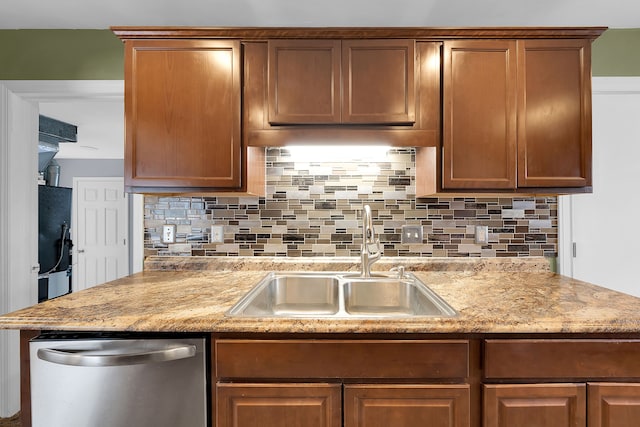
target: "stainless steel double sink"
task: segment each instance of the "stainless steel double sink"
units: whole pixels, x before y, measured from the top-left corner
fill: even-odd
[[[456,311],[412,273],[406,273],[399,277],[383,274],[370,277],[362,277],[353,273],[302,272],[298,273],[282,272],[271,272],[264,278],[233,307],[226,314],[230,316],[251,317],[398,317],[416,316],[452,317],[457,315]]]

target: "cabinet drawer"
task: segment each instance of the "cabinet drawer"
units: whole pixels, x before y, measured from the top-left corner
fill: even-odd
[[[469,345],[467,340],[428,341],[400,340],[389,341],[373,340],[217,340],[214,345],[214,365],[217,378],[240,378],[263,379],[267,378],[316,379],[339,378],[398,379],[435,379],[462,380],[468,377],[468,363]]]
[[[565,378],[574,379],[623,378],[640,377],[640,340],[541,340],[485,340],[485,377],[497,379],[544,379]]]

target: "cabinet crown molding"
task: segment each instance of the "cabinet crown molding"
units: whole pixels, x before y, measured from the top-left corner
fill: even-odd
[[[377,38],[410,38],[426,40],[438,40],[475,38],[488,39],[511,38],[524,39],[577,38],[594,40],[605,31],[607,27],[451,27],[434,28],[420,27],[176,27],[148,26],[144,27],[112,26],[111,31],[121,39],[170,38],[198,39],[209,38],[221,39],[226,38],[249,40],[260,40],[284,38],[309,39],[354,38],[360,39]]]

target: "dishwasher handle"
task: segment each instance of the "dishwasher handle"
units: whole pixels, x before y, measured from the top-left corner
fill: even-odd
[[[127,352],[126,346],[121,348],[121,352],[115,352],[112,350],[106,353],[101,354],[100,350],[90,349],[85,350],[79,349],[58,349],[42,348],[37,350],[37,357],[45,361],[57,364],[74,366],[95,367],[121,366],[165,362],[189,358],[196,356],[196,345],[178,345],[165,348],[149,350],[136,350]]]

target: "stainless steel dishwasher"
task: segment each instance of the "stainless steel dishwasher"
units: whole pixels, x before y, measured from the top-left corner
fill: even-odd
[[[207,427],[206,352],[206,338],[153,338],[147,339],[102,337],[68,336],[52,334],[38,337],[30,341],[32,427],[177,427]]]

